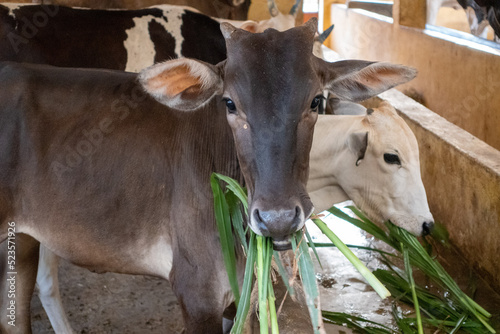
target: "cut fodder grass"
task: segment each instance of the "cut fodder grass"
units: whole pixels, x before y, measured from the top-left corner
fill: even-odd
[[[347,207],[359,218],[354,218],[334,206],[328,211],[336,216],[349,222],[387,244],[395,250],[396,256],[377,250],[388,268],[387,270],[379,269],[374,272],[375,276],[388,288],[395,300],[402,302],[411,306],[416,310],[412,317],[402,315],[395,307],[392,314],[400,330],[392,333],[422,333],[426,330],[431,332],[446,333],[496,333],[488,321],[492,315],[479,305],[463,292],[455,281],[446,271],[436,259],[430,255],[430,250],[425,248],[413,235],[389,222],[386,223],[387,232],[372,222],[354,206]],[[416,284],[413,278],[413,271],[419,271],[431,280],[435,286],[439,287],[442,293],[438,294]],[[438,226],[438,243],[444,238],[443,227]],[[404,264],[403,269],[399,268],[396,263],[402,260]]]
[[[442,333],[471,333],[475,334],[496,333],[489,323],[490,314],[464,293],[457,284],[438,262],[429,253],[412,234],[390,223],[386,223],[387,231],[373,223],[355,207],[347,207],[359,218],[353,218],[338,208],[333,207],[327,211],[340,218],[349,222],[392,247],[396,254],[381,250],[353,245],[346,246],[317,216],[311,219],[332,242],[332,244],[314,244],[306,230],[297,232],[291,241],[295,259],[310,315],[314,333],[324,333],[323,321],[353,329],[357,333],[379,334]],[[277,253],[273,251],[271,239],[254,234],[244,222],[247,216],[248,210],[246,191],[233,179],[214,173],[211,178],[211,184],[214,195],[214,207],[225,264],[230,284],[236,300],[237,312],[231,333],[242,333],[251,307],[252,290],[256,279],[258,288],[258,308],[260,333],[278,333],[277,312],[270,267],[273,258],[290,296],[295,296],[294,286],[288,280],[288,274]],[[319,290],[309,248],[317,255],[315,247],[333,247],[338,248],[351,262],[382,299],[392,294],[395,302],[403,302],[413,307],[415,312],[409,315],[400,313],[394,302],[392,312],[398,330],[368,320],[358,316],[335,312],[321,311],[319,301]],[[389,269],[379,269],[371,273],[359,259],[353,254],[350,248],[360,248],[378,253]],[[413,277],[414,271],[419,271],[431,279],[445,293],[440,294],[433,293],[415,283]],[[236,247],[241,247],[246,258],[245,275],[240,293],[236,270]],[[403,269],[397,267],[396,262],[404,262]],[[220,181],[225,182],[225,191],[221,186]]]
[[[222,175],[214,173],[211,178],[211,184],[214,195],[214,206],[217,225],[219,231],[224,260],[230,284],[234,294],[237,311],[231,333],[242,333],[245,327],[245,322],[249,313],[255,272],[258,289],[258,310],[260,329],[261,333],[269,333],[269,328],[273,334],[279,333],[273,284],[270,277],[271,263],[274,252],[271,239],[257,235],[245,226],[243,217],[247,215],[248,208],[247,204],[246,191],[233,180]],[[319,307],[319,292],[315,278],[315,273],[309,253],[307,243],[302,241],[302,232],[295,235],[292,241],[297,266],[303,284],[303,288],[315,333],[322,333],[322,317]],[[241,244],[246,256],[245,274],[240,298],[239,287],[236,270],[236,252],[235,248],[236,244]],[[288,277],[278,255],[274,258],[283,277]],[[295,293],[288,280],[283,279],[291,296]],[[225,192],[221,187],[219,181],[223,181],[227,184]],[[245,215],[237,214],[242,208]]]
[[[250,308],[254,276],[256,276],[258,291],[258,302],[260,333],[279,333],[273,284],[270,278],[271,262],[274,256],[278,270],[288,291],[292,297],[295,293],[293,286],[288,280],[288,275],[280,258],[273,248],[271,239],[257,235],[247,228],[243,217],[247,217],[248,209],[246,191],[239,184],[232,179],[222,175],[214,173],[211,177],[211,185],[214,196],[214,208],[222,249],[224,261],[237,307],[237,312],[231,333],[242,333]],[[305,230],[296,233],[291,240],[295,264],[300,278],[314,333],[324,333],[322,317],[319,300],[319,292],[313,262],[310,255],[308,243],[305,239],[306,235],[311,245],[310,238]],[[391,294],[339,238],[319,219],[315,219],[316,223],[355,266],[380,295],[383,299]],[[246,256],[245,276],[240,294],[236,270],[236,244],[240,244]],[[226,185],[226,191],[221,188],[220,181],[224,181]],[[240,214],[243,208],[244,215]]]

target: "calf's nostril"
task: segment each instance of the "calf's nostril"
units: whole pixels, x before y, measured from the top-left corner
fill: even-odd
[[[270,236],[270,233],[268,228],[263,218],[262,218],[258,209],[255,209],[253,212],[254,220],[257,224],[257,227],[262,235],[267,237]]]
[[[430,234],[434,226],[434,222],[424,222],[422,225],[422,234],[423,236],[428,235]]]
[[[253,222],[254,231],[257,233],[267,237],[280,238],[278,237],[288,236],[293,233],[299,228],[302,221],[303,209],[299,206],[295,206],[289,209],[269,210],[264,210],[261,208],[254,208],[252,211],[251,218]]]

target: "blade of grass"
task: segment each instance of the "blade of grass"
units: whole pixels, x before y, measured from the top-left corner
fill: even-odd
[[[397,257],[397,255],[378,249],[371,247],[355,245],[349,244],[345,245],[349,248],[357,249],[366,250],[383,254],[388,256]],[[332,243],[313,243],[314,247],[317,248],[327,248],[336,247],[336,245]],[[311,244],[309,241],[308,244],[311,248]]]
[[[243,332],[245,321],[247,317],[250,307],[251,295],[253,283],[254,269],[256,253],[257,252],[256,245],[256,235],[252,232],[249,238],[249,246],[247,254],[247,259],[245,269],[245,273],[240,301],[237,305],[237,312],[235,320],[233,326],[231,330],[231,334],[239,334]]]
[[[458,321],[456,325],[453,329],[449,334],[453,334],[457,332],[460,328],[467,317],[466,315],[463,315],[461,319]]]
[[[291,297],[295,296],[295,289],[290,285],[289,280],[290,279],[288,271],[286,270],[280,257],[277,251],[273,251],[273,255],[278,268],[278,272],[281,277],[286,288]]]
[[[388,223],[387,226],[392,236],[399,241],[404,243],[408,248],[410,258],[413,263],[428,276],[432,278],[435,283],[448,290],[452,293],[452,297],[456,300],[476,318],[482,323],[489,332],[496,333],[496,332],[488,323],[485,318],[489,318],[491,314],[485,310],[464,293],[458,286],[457,284],[438,262],[434,259],[430,257],[423,247],[413,235],[406,231],[392,224]]]
[[[257,255],[258,253],[257,262],[258,284],[260,327],[261,333],[268,333],[268,314],[271,316],[271,325],[273,321],[277,323],[276,312],[268,312],[268,308],[272,308],[268,303],[268,291],[273,289],[271,280],[270,279],[270,270],[273,251],[271,238],[263,237],[264,236],[256,236],[257,242]]]
[[[276,299],[274,294],[274,290],[271,281],[269,285],[268,283],[268,299],[269,311],[271,323],[271,330],[272,334],[279,334],[279,330],[278,326],[277,315],[276,311],[275,302]]]
[[[225,195],[229,208],[231,218],[231,222],[233,227],[237,234],[240,242],[243,246],[246,254],[248,250],[248,246],[246,238],[246,232],[244,226],[244,221],[243,216],[241,210],[240,203],[241,203],[239,199],[232,191],[228,191]]]
[[[264,289],[267,289],[266,296],[268,303],[268,314],[270,319],[271,325],[271,329],[275,323],[277,328],[277,316],[274,301],[275,300],[274,295],[274,291],[272,279],[270,278],[271,260],[272,262],[273,250],[272,239],[267,236],[264,240],[264,279],[265,277],[264,285]],[[270,290],[272,293],[272,306],[271,303],[271,299],[269,293]]]
[[[321,269],[323,269],[323,267],[320,260],[316,249],[315,244],[312,239],[312,238],[309,233],[306,227],[305,232],[305,234],[308,241],[308,246],[312,249],[319,264]]]
[[[260,334],[268,334],[268,327],[267,304],[267,284],[264,284],[267,282],[267,278],[265,274],[264,263],[264,244],[265,242],[264,237],[258,235],[256,236],[257,244],[257,273],[259,309]]]
[[[229,210],[227,202],[216,176],[212,174],[210,181],[214,198],[214,211],[216,220],[216,224],[219,231],[220,239],[225,267],[228,275],[228,279],[235,298],[235,304],[238,305],[239,301],[239,287],[236,268],[236,260],[235,245],[231,225]]]
[[[346,207],[351,210],[354,214],[360,218],[364,224],[360,226],[359,220],[357,221],[355,225],[363,229],[364,230],[368,233],[372,235],[376,238],[383,241],[388,244],[391,245],[391,241],[384,230],[372,222],[359,210],[356,207],[352,206]],[[341,210],[337,209],[341,212],[343,212]]]
[[[363,318],[348,314],[344,313],[336,312],[322,311],[323,318],[326,322],[337,325],[349,328],[361,333],[368,334],[392,334],[397,332],[392,330],[388,327],[383,325]]]
[[[319,305],[319,290],[313,265],[312,260],[309,253],[309,249],[305,240],[303,240],[303,232],[299,230],[292,239],[292,248],[297,258],[300,277],[303,285],[306,302],[309,312],[313,328],[315,334],[321,333],[322,326],[321,322],[322,318]]]
[[[345,244],[332,232],[322,220],[318,219],[313,219],[313,221],[320,229],[337,247],[342,253],[354,266],[379,295],[383,299],[391,295],[387,289],[371,272],[357,257]]]
[[[413,277],[412,268],[410,262],[409,254],[407,249],[402,242],[401,244],[401,248],[403,251],[404,263],[406,271],[406,274],[408,278],[412,295],[414,307],[415,308],[418,334],[423,334],[423,327],[420,312],[419,304],[415,288],[415,283]]]
[[[231,190],[240,200],[242,204],[244,207],[245,213],[248,214],[248,202],[246,190],[235,180],[227,176],[221,174],[215,173],[211,174],[218,178],[218,179],[223,181],[227,183],[227,188]]]

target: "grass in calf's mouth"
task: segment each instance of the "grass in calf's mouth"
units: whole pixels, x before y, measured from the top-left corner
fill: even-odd
[[[386,223],[388,232],[373,223],[355,207],[348,207],[358,218],[354,218],[335,207],[327,210],[338,217],[347,221],[389,245],[397,252],[396,256],[380,250],[372,249],[382,257],[389,270],[378,269],[372,273],[356,256],[328,227],[319,217],[315,216],[310,218],[333,243],[314,245],[306,229],[296,233],[291,239],[295,260],[304,292],[314,333],[324,333],[322,320],[353,329],[356,333],[379,334],[397,334],[424,333],[424,329],[434,328],[432,333],[456,333],[460,330],[465,333],[481,334],[488,333],[496,333],[489,323],[490,314],[460,290],[455,282],[436,260],[432,258],[416,238],[404,230],[390,223]],[[210,180],[214,198],[214,209],[226,269],[237,307],[237,312],[231,333],[242,334],[250,308],[252,291],[255,277],[257,281],[260,334],[279,333],[276,306],[272,280],[270,277],[273,254],[276,265],[290,296],[295,294],[294,288],[287,280],[288,275],[276,251],[273,251],[272,239],[257,235],[247,227],[245,220],[248,215],[247,192],[234,179],[213,172]],[[399,329],[395,329],[355,316],[344,313],[321,311],[319,307],[319,293],[314,266],[309,250],[316,254],[316,247],[337,247],[382,298],[391,296],[414,307],[416,311],[414,317],[402,316],[393,305],[393,315]],[[419,270],[429,277],[451,297],[445,298],[433,294],[416,284],[413,279],[413,270]],[[236,251],[237,247],[242,249],[246,258],[245,273],[242,287],[240,291],[236,266]],[[400,257],[404,263],[404,270],[400,269],[394,264],[393,257]],[[221,180],[226,186],[221,188]]]
[[[256,266],[257,275],[260,332],[268,334],[270,328],[272,333],[279,333],[273,286],[270,277],[270,271],[273,254],[278,255],[273,250],[272,239],[257,235],[246,226],[242,212],[248,217],[248,208],[246,192],[235,180],[213,172],[211,179],[211,185],[214,196],[214,210],[220,237],[224,261],[237,307],[237,313],[231,333],[242,333],[247,315],[250,309],[250,302],[255,270]],[[312,259],[310,255],[308,243],[304,240],[306,232],[299,231],[291,239],[292,247],[301,282],[303,286],[306,302],[309,312],[314,333],[322,333],[322,315],[319,306],[319,291]],[[318,219],[314,219],[322,230],[329,232],[328,236],[337,247],[347,254],[349,260],[355,263],[356,268],[361,268],[363,274],[383,299],[391,294],[347,247]],[[240,295],[236,269],[236,247],[240,243],[247,258],[245,269],[245,275]],[[274,257],[282,277],[286,277],[279,255]],[[293,288],[284,278],[284,283],[290,294],[294,294]],[[226,185],[225,190],[221,187],[220,181],[224,181]]]

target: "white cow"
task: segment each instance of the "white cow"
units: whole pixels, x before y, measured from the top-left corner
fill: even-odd
[[[323,115],[319,117],[315,130],[310,159],[310,174],[307,188],[315,207],[315,212],[320,212],[329,208],[332,204],[350,199],[375,222],[383,222],[389,220],[416,235],[428,233],[433,225],[433,217],[429,209],[425,190],[421,179],[418,144],[414,135],[406,123],[388,103],[382,103],[378,109],[369,109],[365,115],[355,116],[339,116]]]

